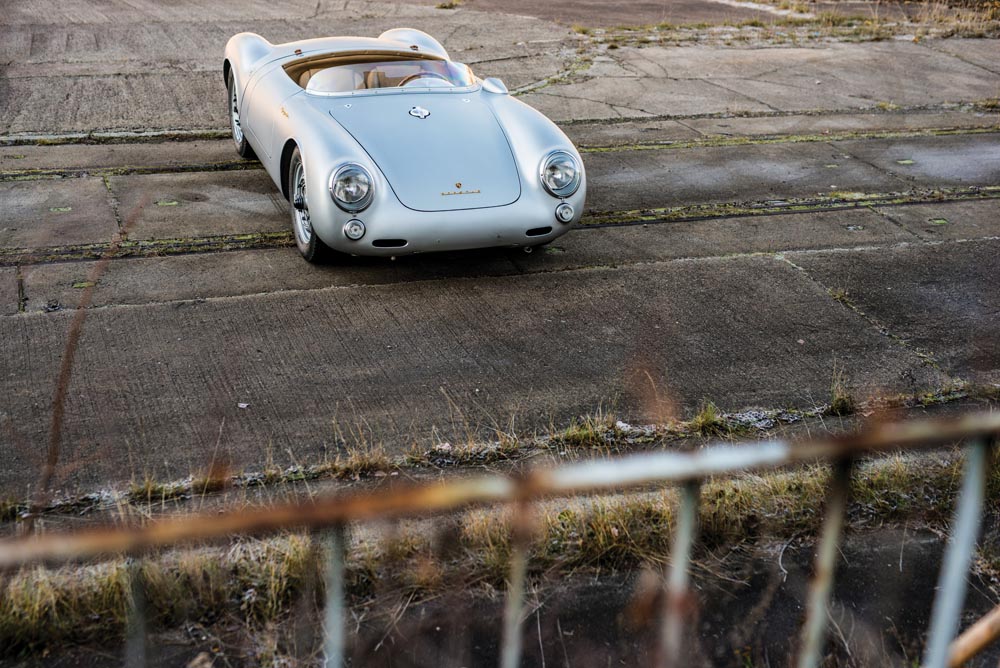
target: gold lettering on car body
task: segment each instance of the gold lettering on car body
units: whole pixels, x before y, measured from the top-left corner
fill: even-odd
[[[443,196],[466,195],[476,194],[480,194],[482,192],[478,189],[474,190],[454,191],[442,192],[441,195]]]
[[[289,115],[284,107],[280,107],[280,112],[284,117],[288,118],[290,116]]]

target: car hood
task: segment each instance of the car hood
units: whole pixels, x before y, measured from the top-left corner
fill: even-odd
[[[460,93],[426,93],[359,96],[334,104],[329,112],[360,144],[381,170],[401,203],[411,209],[422,211],[441,211],[501,206],[513,203],[520,197],[520,182],[510,146],[495,116],[475,93],[464,95]]]

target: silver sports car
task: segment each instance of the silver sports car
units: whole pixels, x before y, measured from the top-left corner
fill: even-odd
[[[570,140],[546,117],[510,96],[500,79],[479,80],[466,65],[452,61],[442,45],[424,32],[406,28],[386,31],[377,38],[331,37],[274,45],[252,32],[234,35],[226,46],[223,73],[227,85],[232,136],[241,157],[258,157],[291,206],[292,225],[299,250],[308,261],[322,261],[337,251],[357,255],[394,256],[421,252],[504,246],[531,249],[563,235],[582,215],[586,187],[582,159]]]

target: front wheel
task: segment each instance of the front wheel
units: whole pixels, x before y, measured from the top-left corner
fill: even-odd
[[[232,136],[237,151],[240,156],[247,159],[254,159],[256,156],[243,131],[241,124],[235,79],[232,71],[229,72],[227,83],[229,120],[230,121]]]
[[[299,149],[295,148],[290,160],[288,172],[289,176],[288,191],[292,205],[291,212],[293,230],[298,250],[305,259],[312,263],[323,263],[328,262],[333,258],[334,252],[323,241],[319,239],[312,227],[308,208],[307,185],[304,167]]]

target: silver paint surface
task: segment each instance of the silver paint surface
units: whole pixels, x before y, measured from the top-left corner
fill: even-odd
[[[225,51],[225,68],[234,74],[242,129],[260,161],[287,200],[287,159],[295,145],[303,156],[310,223],[315,234],[330,247],[349,254],[388,256],[433,251],[544,244],[562,235],[578,222],[584,209],[586,177],[578,191],[568,198],[555,198],[544,190],[538,178],[540,163],[553,150],[566,150],[584,165],[572,142],[547,117],[510,96],[499,83],[449,88],[411,84],[405,87],[318,94],[307,92],[288,76],[282,66],[304,57],[345,51],[412,55],[411,44],[445,59],[448,53],[430,37],[416,30],[400,29],[386,32],[378,39],[350,37],[323,38],[275,45],[250,32],[231,37]],[[334,205],[327,186],[333,170],[349,161],[361,165],[373,176],[373,203],[355,217]],[[360,241],[350,241],[343,233],[343,225],[353,217],[363,221],[368,231]],[[568,224],[556,220],[555,209],[562,200],[572,205],[577,215]],[[406,239],[405,247],[379,248],[371,244],[380,239]],[[551,226],[550,233],[528,237],[526,231]]]

